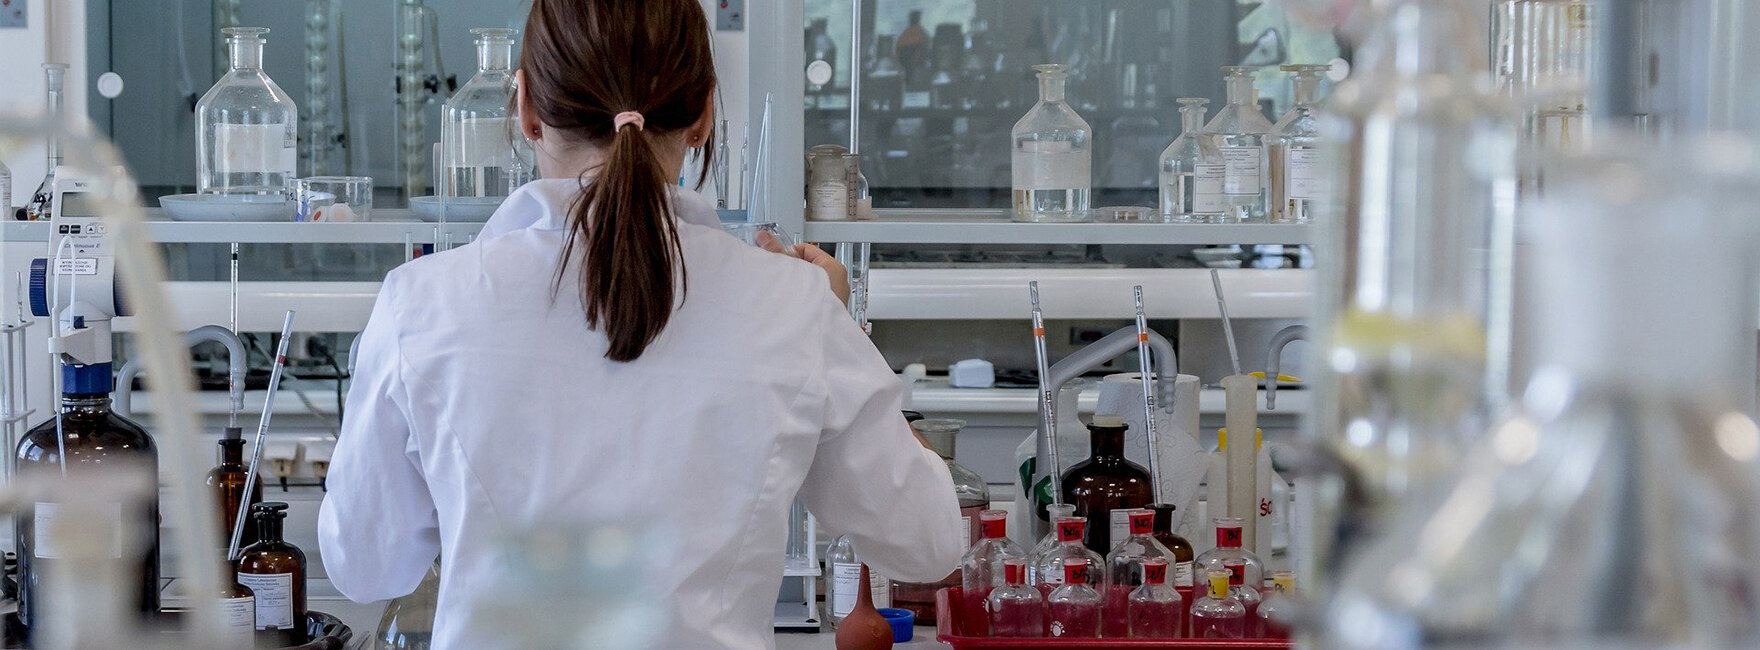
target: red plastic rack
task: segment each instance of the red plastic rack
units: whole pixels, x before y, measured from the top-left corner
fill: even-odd
[[[950,645],[956,650],[977,649],[1052,649],[1113,650],[1171,649],[1188,650],[1286,649],[1294,647],[1290,640],[1268,638],[1224,640],[1183,638],[1169,639],[1102,638],[1096,639],[1010,638],[966,636],[962,618],[962,588],[950,587],[938,591],[936,596],[937,616],[937,640]],[[1185,590],[1180,590],[1187,603],[1191,602],[1190,594]]]

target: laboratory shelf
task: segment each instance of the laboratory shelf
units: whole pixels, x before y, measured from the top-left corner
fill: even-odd
[[[144,211],[149,221],[147,231],[152,240],[163,243],[290,243],[313,244],[432,244],[448,238],[455,243],[466,243],[482,229],[482,223],[453,223],[441,228],[439,224],[417,220],[413,212],[403,209],[374,209],[374,221],[350,223],[274,222],[194,222],[165,220],[163,209],[149,208]],[[50,234],[48,222],[6,221],[0,228],[0,240],[11,242],[47,242]]]
[[[947,244],[1126,244],[1159,245],[1291,244],[1309,244],[1310,230],[1306,224],[1173,224],[1151,223],[1017,223],[1010,220],[1008,211],[999,210],[907,210],[876,210],[876,219],[870,220],[804,222],[802,235],[805,240],[820,243]]]

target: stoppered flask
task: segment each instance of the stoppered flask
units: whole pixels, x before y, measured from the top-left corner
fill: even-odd
[[[1128,510],[1129,531],[1107,556],[1108,586],[1106,590],[1106,605],[1105,634],[1110,637],[1128,636],[1130,624],[1126,617],[1127,603],[1130,596],[1145,581],[1145,563],[1154,560],[1163,563],[1162,573],[1166,574],[1166,565],[1172,564],[1172,553],[1152,536],[1154,513],[1147,509]]]
[[[242,550],[236,564],[236,581],[252,590],[256,600],[256,642],[259,647],[284,647],[307,643],[305,621],[307,609],[305,556],[301,549],[283,540],[283,527],[288,505],[282,502],[263,502],[252,506],[252,515],[258,530],[258,542]]]
[[[986,600],[990,635],[998,637],[1039,637],[1045,635],[1045,605],[1044,596],[1039,590],[1027,585],[1025,581],[1027,562],[1019,558],[1010,558],[1003,561],[1004,584],[991,591]]]
[[[1268,139],[1271,204],[1271,221],[1275,223],[1306,223],[1312,221],[1312,211],[1327,200],[1330,179],[1317,146],[1319,138],[1319,126],[1315,111],[1320,84],[1330,65],[1282,65],[1283,70],[1292,73],[1293,106],[1274,126]]]
[[[1259,68],[1248,66],[1226,66],[1227,103],[1204,129],[1220,153],[1224,167],[1223,189],[1224,210],[1219,222],[1232,223],[1265,219],[1267,213],[1265,188],[1266,174],[1265,136],[1274,128],[1257,107],[1253,75]]]
[[[1222,216],[1224,209],[1223,183],[1225,168],[1221,155],[1211,138],[1202,133],[1208,98],[1180,98],[1182,122],[1182,132],[1163,152],[1160,159],[1159,188],[1159,203],[1162,220],[1166,222],[1203,222]]]
[[[1088,519],[1086,543],[1090,550],[1101,554],[1110,553],[1116,538],[1123,538],[1129,531],[1128,515],[1130,510],[1149,505],[1154,499],[1151,478],[1146,470],[1125,458],[1124,441],[1127,424],[1117,415],[1096,415],[1089,426],[1090,436],[1090,458],[1071,467],[1062,478],[1064,501],[1075,505],[1075,514]]]
[[[1229,639],[1246,637],[1247,608],[1231,596],[1229,571],[1219,569],[1205,572],[1206,591],[1204,596],[1193,603],[1190,613],[1192,638],[1209,639]]]
[[[1054,518],[1052,527],[1058,538],[1058,544],[1036,561],[1037,588],[1047,596],[1056,588],[1062,585],[1067,575],[1064,567],[1072,565],[1086,567],[1083,576],[1096,582],[1100,588],[1104,588],[1105,565],[1102,557],[1087,548],[1083,542],[1088,520],[1078,516]]]
[[[293,100],[263,71],[262,58],[268,28],[246,27],[224,27],[230,58],[230,68],[197,102],[198,192],[228,195],[284,195],[290,182],[296,177],[298,114]]]
[[[1101,634],[1101,623],[1103,599],[1098,590],[1088,584],[1094,576],[1086,565],[1075,563],[1063,564],[1063,583],[1046,597],[1047,627],[1048,636],[1062,638],[1098,638]]]
[[[512,64],[515,30],[502,28],[476,28],[469,31],[475,36],[478,70],[443,106],[441,154],[445,174],[440,192],[451,197],[503,197],[532,177],[529,161],[532,157],[530,144],[519,134],[517,116],[512,112],[513,82]]]
[[[1138,638],[1175,638],[1181,635],[1184,601],[1176,589],[1167,583],[1169,564],[1165,558],[1148,558],[1142,561],[1143,583],[1130,591],[1123,606],[1124,612],[1120,614],[1107,613],[1109,617],[1119,616],[1127,621],[1128,636]]]
[[[1207,578],[1210,572],[1218,570],[1226,572],[1230,588],[1230,596],[1241,603],[1249,615],[1255,613],[1262,599],[1260,594],[1264,572],[1264,564],[1257,555],[1243,548],[1243,524],[1240,518],[1218,517],[1213,520],[1216,532],[1216,545],[1196,559],[1196,570]],[[1193,585],[1199,589],[1203,585]]]
[[[1047,520],[1053,524],[1042,537],[1038,540],[1028,554],[1027,579],[1029,584],[1037,585],[1044,581],[1038,575],[1037,568],[1041,560],[1058,547],[1059,540],[1058,533],[1055,523],[1058,519],[1074,517],[1075,505],[1067,503],[1046,504]]]
[[[1024,574],[1025,552],[1007,537],[1007,510],[985,510],[979,516],[981,539],[961,558],[960,575],[964,604],[962,619],[968,622],[968,631],[981,636],[987,633],[986,627],[988,620],[985,607],[991,591],[1005,585],[1005,563],[1011,560],[1020,561]]]
[[[1092,129],[1067,103],[1065,97],[1067,74],[1062,64],[1034,65],[1039,83],[1039,100],[1013,128],[1011,136],[1013,150],[1011,160],[1013,195],[1013,220],[1026,222],[1077,222],[1089,220],[1091,205],[1091,177]]]
[[[952,478],[956,497],[968,535],[967,544],[975,544],[978,540],[978,522],[980,513],[989,507],[990,497],[987,485],[980,475],[954,461],[957,435],[965,423],[959,420],[943,419],[925,419],[913,422],[912,426],[944,461]],[[953,566],[947,576],[933,583],[912,583],[897,581],[892,582],[891,606],[911,611],[920,623],[927,625],[936,622],[935,594],[940,589],[961,585],[959,567]]]
[[[1295,580],[1294,573],[1290,571],[1278,571],[1273,573],[1272,586],[1255,613],[1256,623],[1260,636],[1271,638],[1289,638],[1287,620],[1293,605],[1292,600],[1295,596]]]
[[[228,427],[219,443],[219,463],[207,475],[206,484],[214,493],[219,509],[218,518],[221,547],[229,547],[242,499],[248,498],[251,505],[262,501],[262,486],[259,480],[246,491],[247,468],[243,462],[243,450],[246,443],[240,430],[234,427]],[[240,547],[248,546],[258,540],[255,525],[246,525],[240,540]]]
[[[15,451],[16,476],[54,478],[65,473],[69,478],[90,477],[94,479],[134,472],[144,486],[157,486],[157,447],[142,426],[113,412],[109,395],[113,387],[110,363],[61,366],[63,391],[58,415],[32,428],[22,436]],[[84,529],[109,532],[115,540],[113,557],[125,557],[133,574],[128,580],[137,586],[129,604],[141,614],[149,616],[159,613],[159,518],[157,490],[150,490],[140,498],[95,509],[90,502],[41,500],[29,504],[14,518],[15,546],[18,556],[18,616],[28,635],[54,594],[46,590],[45,572],[60,569],[69,561],[69,550],[53,531],[75,523]]]

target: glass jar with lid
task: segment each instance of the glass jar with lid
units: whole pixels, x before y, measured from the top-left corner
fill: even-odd
[[[868,184],[860,169],[859,156],[841,145],[824,144],[811,147],[806,157],[806,197],[807,203],[806,218],[812,220],[847,220],[871,216],[871,205],[868,193]]]

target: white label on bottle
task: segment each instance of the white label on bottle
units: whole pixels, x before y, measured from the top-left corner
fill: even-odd
[[[1176,563],[1174,579],[1172,584],[1177,585],[1193,585],[1194,573],[1194,562],[1190,561]]]
[[[850,218],[849,197],[848,186],[843,182],[818,183],[812,187],[809,196],[810,218],[820,220],[842,220]]]
[[[37,501],[34,505],[32,552],[35,558],[53,559],[66,557],[72,544],[95,540],[109,540],[109,558],[122,558],[122,507],[120,503],[103,503],[74,505]],[[76,541],[68,535],[77,535],[80,539]]]
[[[1126,508],[1114,508],[1110,513],[1109,529],[1110,533],[1110,545],[1115,546],[1130,536],[1130,518],[1131,510]]]
[[[1065,581],[1064,570],[1061,561],[1040,569],[1039,582],[1048,585],[1062,585]]]
[[[833,563],[831,571],[833,584],[832,589],[833,604],[832,609],[833,616],[839,618],[846,616],[853,608],[859,596],[860,580],[860,564],[852,563]]]
[[[1250,146],[1219,146],[1226,168],[1223,184],[1223,192],[1227,194],[1241,195],[1246,194],[1259,194],[1262,190],[1262,180],[1263,152],[1262,147]]]
[[[1287,164],[1286,175],[1287,183],[1286,196],[1291,199],[1313,200],[1324,198],[1326,189],[1325,180],[1320,173],[1319,153],[1315,149],[1307,147],[1292,147],[1287,154]]]
[[[1225,196],[1223,191],[1226,168],[1225,164],[1201,164],[1194,165],[1194,204],[1192,210],[1194,214],[1218,214],[1224,211],[1225,204]]]
[[[237,581],[254,591],[256,606],[255,625],[257,629],[289,629],[293,627],[293,575],[289,573],[267,574],[253,574],[241,572],[237,574]]]
[[[975,545],[977,532],[974,526],[973,518],[969,516],[962,516],[962,528],[968,532],[966,549],[969,551]]]
[[[297,154],[296,140],[292,138],[294,131],[283,124],[220,124],[214,126],[214,144],[217,156],[215,173],[292,173]]]
[[[256,612],[254,598],[248,597],[224,598],[220,600],[220,608],[224,618],[226,634],[232,641],[248,641],[254,633]]]
[[[1011,172],[1013,188],[1019,190],[1056,190],[1087,189],[1091,187],[1091,156],[1087,150],[1075,150],[1075,143],[1068,141],[1026,141],[1020,143],[1011,161]]]

